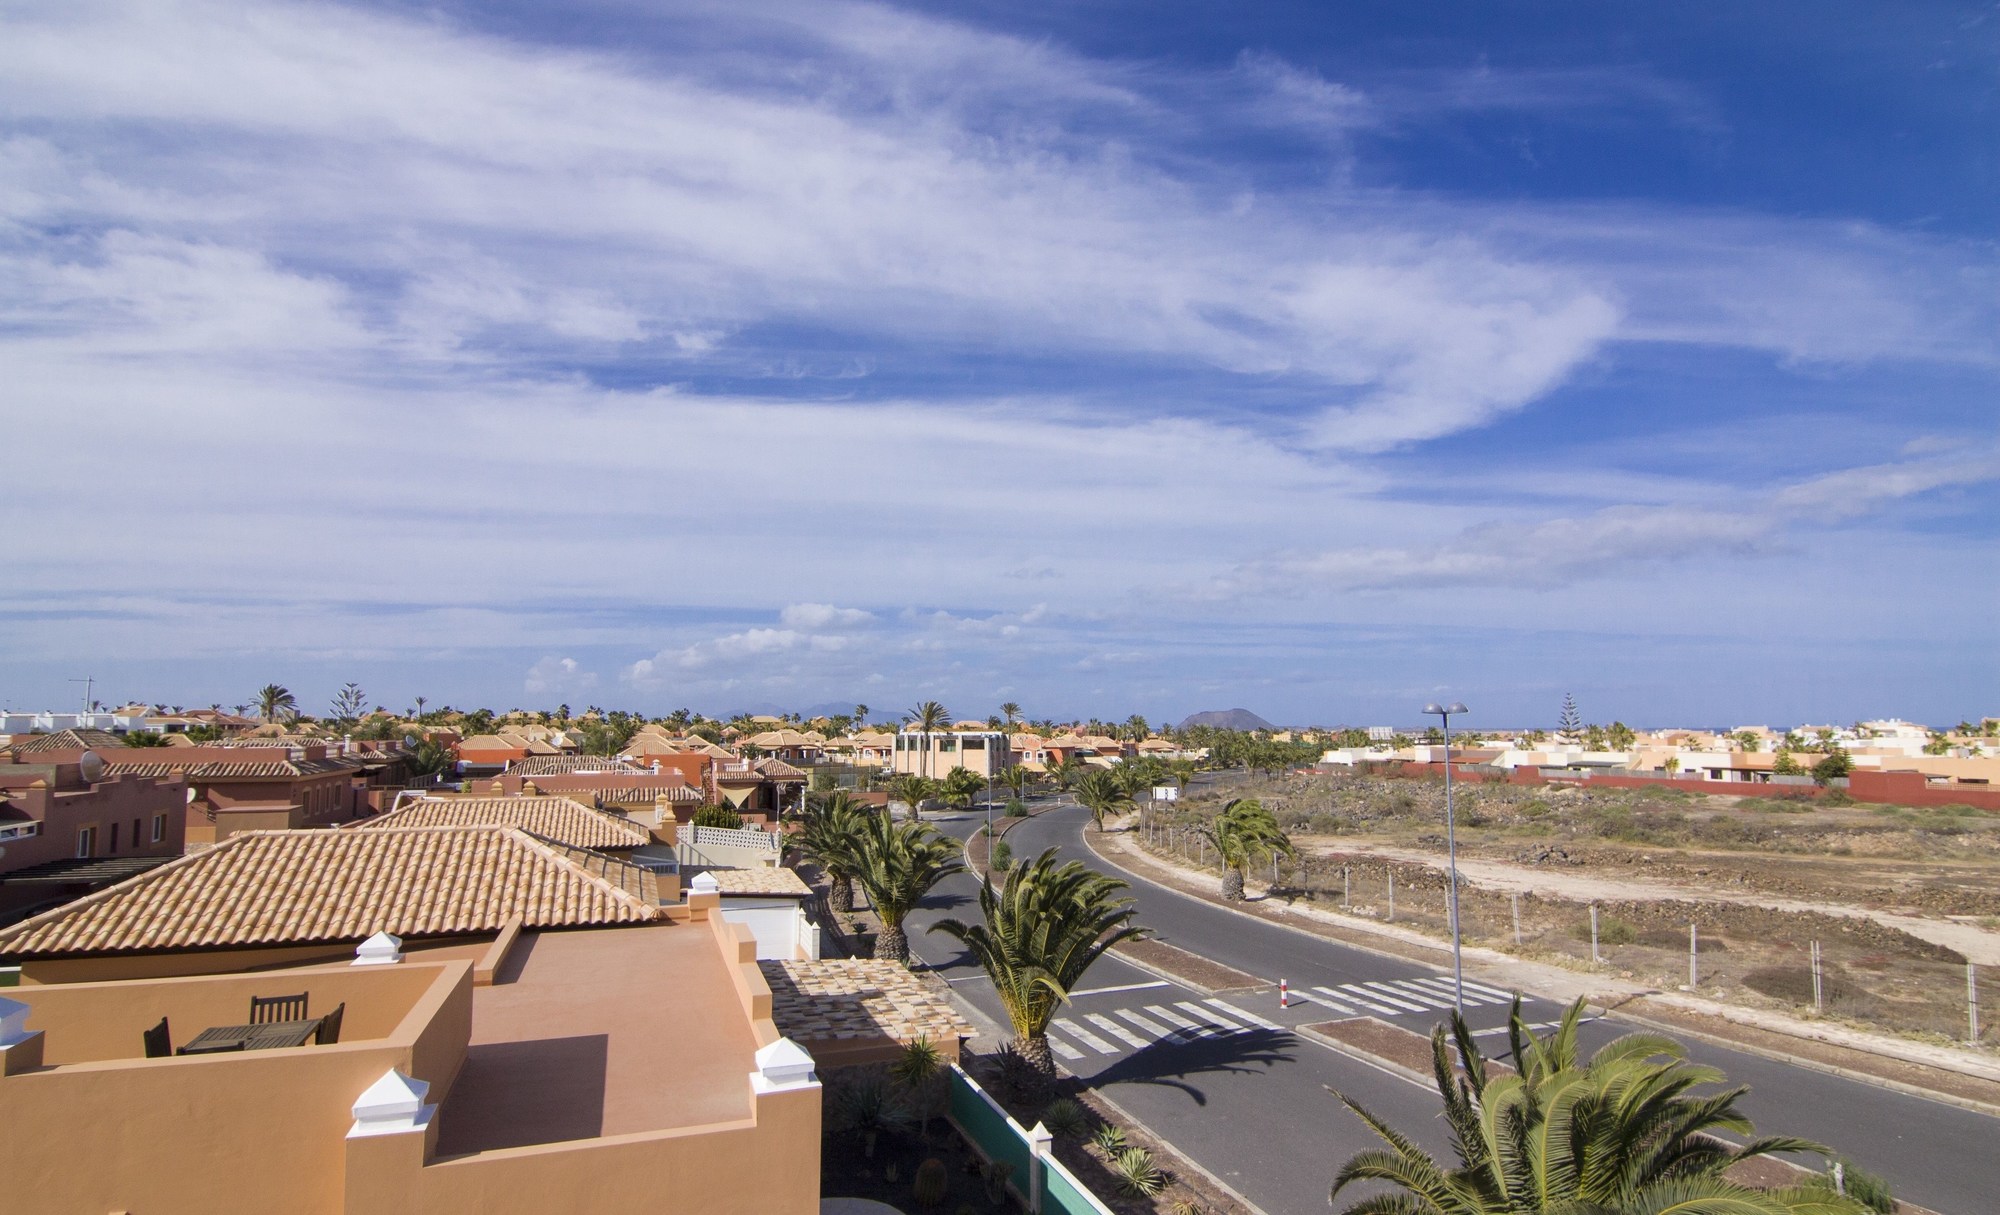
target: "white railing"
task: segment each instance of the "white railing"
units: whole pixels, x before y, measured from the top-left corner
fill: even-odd
[[[689,827],[684,837],[684,841],[697,847],[708,846],[747,848],[778,852],[782,846],[778,834],[751,829],[733,829],[698,826]]]

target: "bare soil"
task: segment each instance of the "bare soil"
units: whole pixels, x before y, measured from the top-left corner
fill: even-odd
[[[1749,1006],[1822,1016],[1937,1041],[1964,1040],[1969,1032],[1966,964],[2000,964],[2000,816],[1966,808],[1937,811],[1706,795],[1679,789],[1613,790],[1461,783],[1453,798],[1460,863],[1460,920],[1466,940],[1523,956]],[[1292,834],[1300,857],[1250,874],[1270,884],[1270,897],[1446,936],[1449,922],[1443,785],[1439,780],[1294,774],[1233,780],[1226,796],[1258,796]],[[1151,808],[1139,838],[1183,864],[1203,857],[1190,828],[1220,807],[1222,791],[1204,791],[1173,806]],[[1816,996],[1809,959],[1816,942],[1823,957]],[[1993,1026],[1981,1024],[1980,1042],[1995,1043]],[[1594,950],[1589,917],[1594,905],[1598,923]],[[1996,976],[1974,971],[1983,986]]]
[[[1268,981],[1210,960],[1157,939],[1150,938],[1121,943],[1112,950],[1151,969],[1160,971],[1211,994],[1227,991],[1266,986]]]

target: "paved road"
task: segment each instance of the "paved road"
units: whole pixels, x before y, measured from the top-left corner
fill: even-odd
[[[1449,1005],[1449,972],[1379,955],[1232,912],[1125,873],[1139,902],[1140,920],[1172,944],[1270,981],[1273,986],[1208,996],[1111,957],[1094,967],[1049,1036],[1065,1068],[1086,1079],[1270,1214],[1325,1209],[1327,1187],[1341,1160],[1377,1142],[1325,1089],[1336,1087],[1439,1153],[1447,1148],[1434,1092],[1289,1032],[1292,1026],[1365,1013],[1425,1033]],[[1833,1144],[1891,1180],[1899,1195],[1951,1215],[1975,1215],[2000,1208],[2000,1122],[1977,1113],[1733,1051],[1691,1042],[1690,1053],[1753,1088],[1745,1106],[1764,1132],[1798,1134]],[[911,918],[913,946],[976,1007],[1004,1028],[1004,1016],[982,974],[951,938],[922,931],[944,915],[976,916],[976,881],[964,876],[941,887]],[[1008,837],[1018,858],[1050,846],[1100,866],[1080,841],[1089,816],[1066,806],[1018,826]],[[1497,1031],[1505,1022],[1509,985],[1488,979],[1467,987],[1467,1018],[1476,1031]],[[1548,1023],[1560,1007],[1529,992],[1523,1008],[1532,1024]],[[961,838],[976,830],[983,818],[964,816],[939,824]],[[1590,1026],[1589,1039],[1603,1041],[1629,1028],[1608,1020]],[[1279,977],[1289,980],[1295,1004],[1279,1010],[1274,985]],[[1501,1054],[1504,1036],[1482,1034]]]

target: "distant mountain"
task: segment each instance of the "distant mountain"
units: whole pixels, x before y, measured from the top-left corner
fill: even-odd
[[[1250,711],[1240,708],[1230,710],[1196,712],[1180,722],[1178,728],[1183,730],[1197,726],[1203,726],[1242,731],[1275,730],[1273,725]]]

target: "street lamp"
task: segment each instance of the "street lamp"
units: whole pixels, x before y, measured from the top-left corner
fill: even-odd
[[[1455,1008],[1461,1015],[1463,1010],[1463,994],[1458,879],[1455,856],[1455,833],[1449,723],[1451,715],[1469,712],[1461,701],[1442,706],[1434,702],[1426,705],[1423,711],[1426,715],[1437,715],[1442,719],[1445,751],[1445,780],[1447,799],[1447,832],[1449,867],[1449,924],[1452,940]]]

